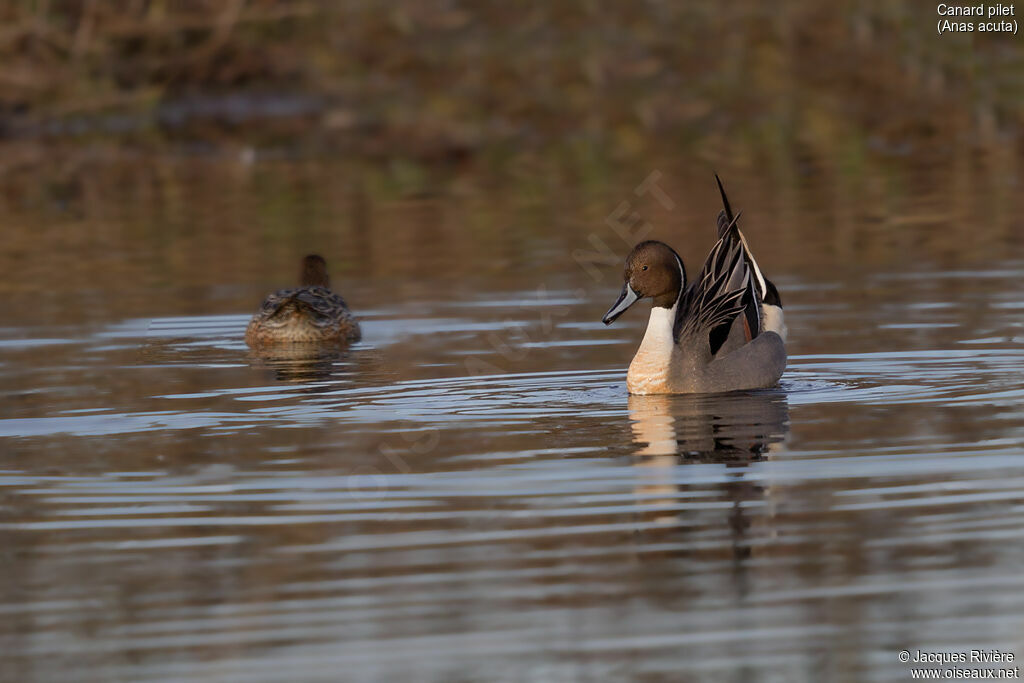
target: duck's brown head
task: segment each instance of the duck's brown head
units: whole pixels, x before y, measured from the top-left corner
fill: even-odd
[[[682,261],[672,248],[660,241],[645,241],[637,245],[627,258],[624,273],[624,287],[617,301],[605,315],[602,320],[606,325],[610,324],[636,301],[649,297],[653,299],[654,306],[671,309],[675,305],[686,282],[685,270]]]
[[[330,288],[330,282],[325,259],[318,255],[312,254],[304,257],[302,261],[300,273],[300,286],[320,286]]]

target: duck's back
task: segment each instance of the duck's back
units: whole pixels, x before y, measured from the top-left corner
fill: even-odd
[[[333,342],[356,341],[362,336],[358,323],[352,315],[342,297],[329,289],[321,286],[303,286],[279,291],[269,294],[248,325],[246,336],[247,343],[254,345],[279,342]]]

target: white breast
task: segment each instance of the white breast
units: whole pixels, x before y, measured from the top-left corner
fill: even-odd
[[[675,344],[673,329],[675,319],[676,305],[672,309],[653,306],[645,335],[637,352],[629,367],[627,375],[627,387],[630,393],[634,394],[665,393],[669,373],[669,363]]]

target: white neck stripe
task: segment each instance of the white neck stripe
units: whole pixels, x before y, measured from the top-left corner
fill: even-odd
[[[685,268],[684,270],[683,264],[679,256],[676,253],[675,256],[680,273],[680,285],[675,302],[672,309],[674,312],[677,308],[686,285]]]

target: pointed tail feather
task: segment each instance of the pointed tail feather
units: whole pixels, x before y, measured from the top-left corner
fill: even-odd
[[[724,236],[726,230],[729,229],[728,225],[735,222],[735,218],[732,217],[732,208],[729,204],[729,198],[725,196],[725,187],[722,186],[722,180],[716,172],[714,181],[718,183],[718,192],[722,197],[722,206],[725,207],[719,215],[718,222],[718,238]],[[723,215],[725,218],[724,225],[722,219]]]
[[[777,290],[767,280],[763,275],[747,244],[745,237],[738,227],[738,213],[734,218],[729,201],[720,178],[716,172],[715,177],[724,207],[718,218],[718,232],[720,240],[728,232],[731,227],[735,226],[735,234],[743,246],[744,251],[754,273],[754,278],[757,284],[758,296],[763,300],[767,299],[770,290],[774,290],[777,298]],[[728,223],[724,225],[723,216]]]

